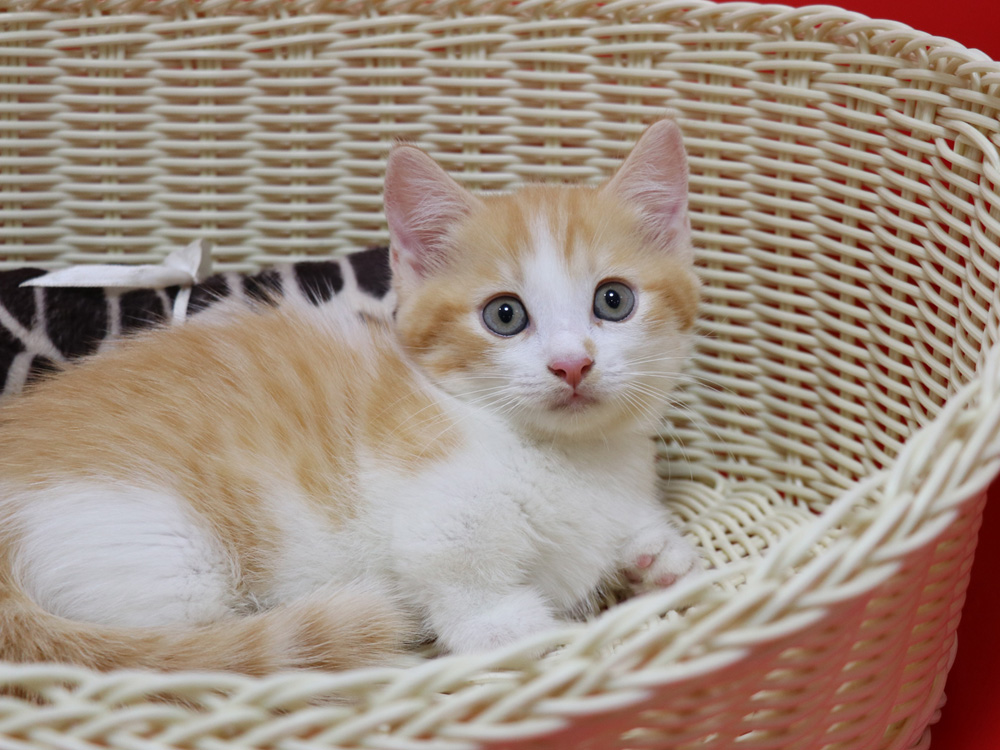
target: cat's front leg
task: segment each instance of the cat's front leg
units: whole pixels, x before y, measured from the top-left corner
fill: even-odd
[[[696,549],[671,523],[664,515],[656,513],[647,515],[644,523],[635,529],[622,545],[621,554],[621,569],[637,593],[666,587],[701,568],[701,559]]]
[[[542,591],[528,584],[537,556],[526,521],[518,506],[499,493],[487,497],[473,485],[468,491],[454,486],[451,492],[427,493],[422,504],[413,504],[401,509],[394,520],[393,565],[402,591],[446,650],[456,653],[474,653],[498,648],[557,625],[553,604]]]
[[[439,642],[451,653],[478,653],[506,646],[523,638],[554,627],[558,622],[543,595],[530,587],[519,587],[503,593],[468,589],[452,589],[442,592],[427,602],[429,624],[437,634]]]

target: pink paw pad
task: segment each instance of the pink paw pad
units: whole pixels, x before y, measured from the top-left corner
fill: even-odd
[[[667,587],[672,585],[678,580],[678,576],[674,574],[665,574],[660,576],[655,579],[655,584],[659,587]]]
[[[626,563],[623,567],[624,576],[636,592],[640,592],[669,587],[695,570],[699,567],[699,558],[696,549],[671,526],[665,524],[661,526],[648,528],[634,540],[623,556]]]
[[[656,556],[651,554],[643,554],[638,556],[635,561],[634,566],[625,570],[624,573],[626,578],[630,583],[637,584],[642,582],[646,577],[643,572],[648,570],[652,566],[656,560]]]

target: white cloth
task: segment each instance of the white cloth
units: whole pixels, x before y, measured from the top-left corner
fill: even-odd
[[[53,271],[22,283],[21,286],[131,289],[147,288],[160,289],[172,286],[180,286],[172,311],[172,322],[179,323],[185,319],[193,285],[202,281],[210,275],[212,262],[210,244],[200,239],[192,242],[187,246],[171,253],[159,264],[129,265],[105,264],[79,265]]]

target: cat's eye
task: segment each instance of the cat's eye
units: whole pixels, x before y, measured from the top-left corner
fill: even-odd
[[[494,333],[501,336],[513,336],[524,330],[528,323],[528,315],[523,303],[514,296],[501,296],[490,301],[483,309],[482,318],[487,328]]]
[[[593,310],[596,317],[604,320],[615,321],[622,321],[630,315],[634,307],[635,301],[634,292],[625,283],[614,281],[602,283],[598,288],[595,294]]]

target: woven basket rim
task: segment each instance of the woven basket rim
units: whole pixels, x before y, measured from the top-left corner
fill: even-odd
[[[957,64],[974,63],[978,73],[1000,73],[1000,65],[985,54],[946,37],[929,34],[898,21],[875,18],[831,4],[812,4],[799,7],[742,1],[718,2],[710,0],[543,0],[479,0],[473,3],[478,15],[499,14],[532,20],[541,9],[550,18],[554,15],[597,21],[639,14],[660,16],[668,12],[682,14],[693,19],[712,16],[745,17],[745,29],[759,32],[785,23],[797,29],[819,29],[818,38],[840,35],[861,34],[868,38],[873,48],[897,56],[923,51],[930,58],[953,58]],[[444,14],[456,7],[469,8],[468,0],[283,0],[160,0],[152,4],[145,0],[102,0],[93,21],[97,25],[101,16],[135,14],[137,23],[145,18],[193,13],[208,17],[228,15],[252,16],[276,12],[294,12],[318,16],[347,14],[373,7],[397,14],[411,13],[422,16]],[[0,9],[10,13],[48,14],[61,13],[78,20],[78,10],[92,6],[87,0],[0,0]]]

